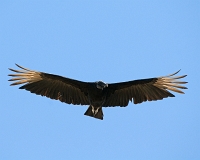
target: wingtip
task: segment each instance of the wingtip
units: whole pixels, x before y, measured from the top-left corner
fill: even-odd
[[[23,67],[16,63],[15,64],[16,66],[22,69],[28,71],[32,71],[30,69]],[[12,69],[11,68],[11,70],[12,70]]]
[[[16,63],[15,64],[16,66],[22,69],[24,69],[24,68]]]
[[[20,68],[22,67],[16,63],[15,64],[16,66]],[[15,69],[9,68],[8,69],[12,71]]]
[[[16,62],[15,65],[19,67],[19,66]]]
[[[170,75],[171,76],[173,76],[177,74],[182,70],[180,68],[178,71]]]

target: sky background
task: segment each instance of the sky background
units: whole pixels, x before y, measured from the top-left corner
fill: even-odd
[[[185,160],[200,160],[200,105],[199,100],[200,62],[200,0],[150,1],[108,1],[104,0],[100,1],[76,1],[0,1],[0,71],[1,75],[0,110],[0,160],[33,160],[40,159],[44,160],[71,159],[75,160],[86,159],[94,159],[99,160],[103,159],[152,160],[172,160],[176,159]],[[18,90],[19,86],[11,87],[7,75],[11,73],[7,68],[16,68],[15,63],[31,69],[60,75],[84,81],[94,81],[101,80],[110,83],[168,75],[181,69],[180,75],[188,74],[184,81],[190,82],[185,85],[189,88],[184,95],[174,93],[176,97],[154,102],[147,102],[136,105],[131,103],[125,108],[104,108],[104,117],[103,121],[83,115],[88,106],[73,106],[30,93],[24,90]]]

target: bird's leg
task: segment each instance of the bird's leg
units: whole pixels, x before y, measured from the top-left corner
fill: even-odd
[[[100,107],[96,108],[92,106],[92,111],[95,116],[98,112],[99,108]]]

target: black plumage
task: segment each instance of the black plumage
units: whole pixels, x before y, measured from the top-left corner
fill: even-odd
[[[114,106],[126,107],[130,101],[136,104],[141,103],[146,101],[159,100],[169,97],[174,97],[174,95],[167,90],[169,90],[180,93],[184,93],[179,89],[188,89],[184,86],[179,85],[184,84],[188,82],[179,81],[179,79],[186,77],[186,75],[180,76],[173,76],[179,72],[179,71],[173,74],[167,76],[136,80],[124,82],[107,84],[101,81],[93,82],[84,82],[60,76],[47,73],[30,70],[20,66],[16,64],[21,70],[9,69],[17,74],[8,74],[13,77],[13,78],[8,81],[16,81],[10,85],[25,84],[19,88],[21,89],[25,89],[33,93],[53,99],[59,100],[68,104],[81,105],[90,105],[84,114],[96,118],[103,119],[103,114],[102,107],[116,107]]]

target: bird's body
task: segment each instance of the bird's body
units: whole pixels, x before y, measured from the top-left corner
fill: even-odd
[[[84,82],[60,76],[47,73],[30,70],[22,67],[16,64],[16,65],[23,70],[19,70],[9,69],[12,71],[18,73],[8,75],[14,77],[9,81],[17,81],[11,84],[12,85],[25,84],[19,88],[21,89],[25,89],[33,93],[44,96],[64,102],[69,104],[80,105],[90,105],[84,114],[96,118],[103,119],[103,114],[102,107],[113,107],[117,106],[124,107],[128,105],[129,101],[134,101],[135,104],[144,102],[145,101],[160,100],[164,98],[171,97],[175,96],[167,90],[169,90],[180,93],[184,93],[180,89],[188,89],[185,87],[178,84],[184,84],[188,82],[184,82],[177,80],[183,78],[187,75],[174,77],[179,71],[175,73],[168,76],[159,77],[144,79],[130,81],[117,83],[113,83],[107,84],[102,81],[92,82]]]
[[[87,95],[89,102],[90,105],[88,109],[85,113],[85,115],[92,116],[96,118],[103,119],[103,117],[102,106],[103,106],[106,99],[106,95],[107,93],[105,87],[109,86],[108,85],[104,83],[105,85],[104,87],[100,87],[98,84],[103,82],[101,81],[97,81],[99,82],[93,83],[93,84],[88,86],[88,90]]]

